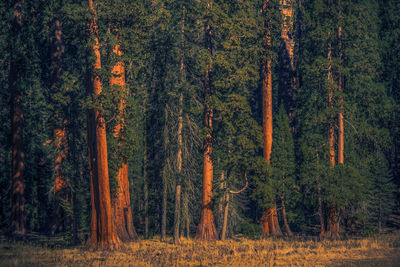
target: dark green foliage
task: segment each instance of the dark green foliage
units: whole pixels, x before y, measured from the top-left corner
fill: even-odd
[[[149,220],[150,236],[160,233],[163,193],[166,187],[167,234],[172,232],[175,184],[182,181],[182,208],[181,233],[193,233],[200,216],[202,164],[202,142],[206,133],[203,123],[204,74],[208,63],[212,65],[212,97],[209,103],[214,113],[213,130],[214,196],[215,204],[226,204],[222,198],[227,192],[243,189],[248,177],[248,188],[239,194],[230,194],[228,221],[228,236],[240,232],[256,238],[261,232],[259,224],[260,213],[276,199],[280,213],[280,196],[285,198],[287,218],[294,231],[314,233],[318,223],[318,185],[320,185],[324,216],[328,206],[337,205],[343,231],[353,234],[381,231],[396,223],[387,219],[398,209],[399,163],[400,58],[398,0],[302,0],[295,12],[297,81],[298,85],[294,110],[295,120],[292,126],[279,97],[278,79],[283,75],[278,60],[282,20],[279,1],[269,1],[269,13],[260,13],[262,1],[130,0],[94,0],[102,61],[100,73],[103,89],[100,96],[94,98],[86,92],[93,59],[88,23],[91,17],[87,1],[68,0],[23,1],[23,28],[19,36],[13,37],[11,30],[12,1],[0,2],[0,170],[0,228],[4,233],[9,225],[10,211],[11,170],[9,61],[14,58],[20,59],[23,74],[18,87],[22,92],[24,101],[25,207],[28,231],[47,233],[54,218],[55,205],[53,168],[55,156],[59,153],[52,143],[54,129],[66,122],[68,154],[64,164],[67,193],[59,200],[64,216],[56,233],[84,241],[90,229],[90,194],[86,131],[86,109],[97,106],[106,119],[110,177],[113,192],[118,186],[114,177],[124,158],[129,164],[129,178],[134,222],[139,234],[145,234],[145,218]],[[274,116],[273,144],[270,167],[262,156],[261,66],[265,59],[271,59],[273,68],[273,104]],[[344,118],[344,163],[331,168],[329,160],[328,130],[332,123],[337,137],[337,115],[342,110]],[[52,34],[55,20],[60,21],[64,46],[61,77],[54,83],[51,74],[54,70],[50,60]],[[123,96],[120,86],[110,86],[111,69],[118,60],[125,64],[127,93]],[[126,101],[124,138],[121,146],[113,135],[121,97]],[[183,107],[182,173],[177,171],[178,131],[178,112]],[[205,48],[204,25],[210,25],[212,30],[212,52]],[[219,206],[215,205],[215,215],[219,229],[223,226]],[[123,55],[118,57],[112,52],[116,44],[121,44]],[[264,47],[265,35],[271,31],[271,47]],[[146,185],[148,189],[148,211],[144,210]],[[342,92],[338,90],[340,74],[344,76]],[[328,69],[332,65],[332,80],[328,82]],[[332,61],[328,59],[328,46],[331,45]],[[328,102],[328,93],[332,91],[332,104]],[[339,25],[342,29],[341,41],[338,37]],[[182,107],[179,100],[181,94],[183,98]]]

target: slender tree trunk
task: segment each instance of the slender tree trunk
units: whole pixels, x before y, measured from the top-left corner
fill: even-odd
[[[25,222],[24,205],[25,201],[24,196],[24,178],[23,180],[24,162],[23,135],[23,95],[19,87],[23,73],[23,61],[20,56],[11,54],[10,57],[9,82],[9,87],[11,91],[11,136],[12,158],[12,199],[11,203],[12,207],[11,214],[11,229],[12,234],[23,235],[26,233]],[[22,27],[22,3],[19,1],[15,1],[13,8],[13,17],[12,26],[13,38],[11,46],[11,49],[17,45],[18,35],[20,34]]]
[[[168,183],[167,176],[167,167],[169,164],[169,158],[165,158],[164,160],[164,164],[162,172],[162,183],[163,181],[162,187],[163,185],[162,194],[162,207],[161,228],[161,239],[162,241],[166,240],[167,217],[167,200],[168,194],[167,181]],[[168,104],[166,104],[165,109],[164,135],[164,137],[163,152],[166,156],[169,143],[168,128],[167,129],[168,117]]]
[[[263,82],[262,83],[262,101],[263,123],[263,135],[264,139],[263,154],[269,165],[270,162],[272,146],[273,134],[272,100],[272,74],[271,59],[267,58],[262,67]],[[273,235],[281,235],[281,232],[277,218],[276,200],[273,201],[273,206],[264,210],[261,221],[262,222],[263,232],[264,236]],[[264,22],[264,26],[266,27],[266,35],[264,41],[264,45],[266,49],[271,49],[271,27],[269,19]],[[270,5],[269,0],[263,0],[263,14],[269,14]]]
[[[180,107],[179,106],[178,123],[178,142],[177,165],[177,176],[178,174],[175,196],[175,202],[174,225],[174,243],[177,244],[179,243],[180,217],[180,213],[181,209],[180,205],[181,201],[181,182],[182,176],[181,178],[182,172],[182,140],[183,118],[183,95],[181,91],[179,99],[179,103]],[[181,72],[183,67],[183,59],[181,62]]]
[[[166,235],[167,217],[167,180],[165,170],[163,172],[163,180],[162,199],[162,209],[161,228],[161,240],[164,241],[166,240]]]
[[[331,204],[328,209],[327,228],[326,236],[331,238],[335,238],[339,237],[339,223],[336,205]],[[329,107],[333,109],[333,95],[332,86],[333,82],[332,67],[332,46],[330,41],[328,44],[328,58],[329,62],[328,69],[328,80],[330,88],[328,94],[328,101]],[[329,135],[329,152],[331,168],[334,168],[336,163],[335,160],[335,144],[334,127],[333,118],[330,118]]]
[[[138,238],[136,231],[133,224],[132,207],[131,209],[128,170],[128,165],[127,160],[123,155],[120,159],[121,164],[116,177],[118,183],[117,196],[112,201],[112,206],[114,222],[116,227],[116,231],[120,239],[123,241],[137,240]],[[114,136],[118,141],[118,148],[121,149],[123,145],[125,121],[126,98],[128,94],[125,79],[125,67],[123,61],[117,61],[112,70],[112,74],[110,78],[110,84],[112,88],[115,85],[119,86],[121,91],[120,97],[119,108],[120,114],[118,114],[118,123],[114,130]],[[120,45],[116,45],[113,52],[118,56],[122,56],[123,54]]]
[[[332,70],[332,51],[331,42],[329,42],[328,45],[328,58],[329,62],[328,69],[328,82],[330,89],[329,87],[328,96],[328,104],[331,109],[333,109],[333,93],[332,88],[331,88],[333,83]],[[335,164],[335,146],[334,127],[333,118],[330,118],[329,135],[329,156],[330,160],[331,168],[334,168]]]
[[[149,201],[149,193],[147,177],[147,172],[146,170],[147,166],[145,165],[148,165],[144,163],[143,170],[144,188],[143,187],[144,193],[144,208],[145,218],[144,222],[145,226],[145,238],[148,239],[149,237],[149,219],[148,215]],[[147,162],[147,156],[146,154],[147,152],[145,148],[144,161],[145,162]]]
[[[340,111],[338,115],[338,164],[344,164],[344,135],[343,114],[343,98],[344,97],[340,96]],[[342,48],[342,30],[340,25],[338,28],[338,35],[339,57],[341,64],[342,62],[343,55]],[[338,90],[341,94],[343,91],[343,75],[340,70],[338,77]]]
[[[177,140],[178,142],[177,162],[177,181],[175,195],[175,202],[174,225],[174,234],[173,239],[175,244],[179,244],[180,220],[181,204],[181,199],[182,167],[182,148],[183,146],[182,141],[183,119],[183,87],[185,79],[184,68],[184,46],[185,38],[184,40],[185,26],[185,7],[182,7],[182,14],[181,37],[181,45],[180,52],[181,50],[180,61],[180,67],[181,91],[179,97],[179,103],[178,126],[178,135]]]
[[[225,171],[223,169],[221,172],[220,182],[220,188],[221,196],[219,197],[218,204],[217,222],[217,231],[220,233],[221,237],[221,241],[222,239],[222,234],[223,218],[224,208],[226,197],[225,193],[226,191],[225,175]]]
[[[286,214],[285,203],[284,198],[284,194],[281,195],[282,214],[285,228],[286,234],[288,236],[293,236],[293,234],[287,221]]]
[[[223,218],[223,222],[221,235],[221,239],[223,242],[226,238],[227,227],[228,215],[229,209],[230,193],[226,191],[225,194],[225,204]]]
[[[144,123],[144,133],[143,140],[144,144],[143,161],[143,181],[144,203],[144,223],[145,229],[144,235],[145,239],[149,239],[149,219],[148,215],[149,201],[148,177],[147,174],[147,136],[146,132],[147,122],[147,96],[146,98],[145,96],[143,105]]]
[[[89,145],[89,155],[93,157],[89,161],[92,168],[97,170],[92,172],[91,181],[91,192],[92,212],[92,220],[95,216],[95,221],[92,221],[92,227],[95,229],[91,229],[92,236],[89,240],[88,246],[93,249],[117,249],[120,245],[120,240],[115,230],[112,215],[111,201],[109,180],[107,151],[106,128],[104,117],[97,108],[93,108],[92,115],[88,117],[95,120],[88,122],[91,124],[88,130],[88,140],[93,143]],[[101,63],[99,41],[97,35],[97,26],[95,17],[96,15],[93,5],[93,1],[89,0],[89,7],[93,17],[90,26],[90,30],[93,40],[93,44],[92,49],[95,56],[95,61],[93,65],[93,71],[91,79],[91,89],[94,95],[100,95],[102,91],[102,84],[98,72],[101,68]]]
[[[186,189],[183,195],[183,223],[186,233],[183,233],[182,236],[185,234],[186,234],[186,238],[190,239],[190,224],[189,207],[189,202],[188,193]],[[183,230],[183,227],[182,228]]]
[[[205,72],[204,83],[204,125],[207,130],[203,145],[203,179],[202,202],[201,218],[197,230],[195,238],[197,239],[210,241],[218,238],[217,230],[215,229],[214,218],[212,210],[212,195],[213,173],[212,153],[213,145],[212,134],[213,128],[212,124],[213,118],[213,110],[210,104],[212,93],[211,77],[212,75],[212,62],[210,61]],[[205,25],[205,38],[206,48],[212,57],[212,30],[210,25]]]
[[[323,211],[322,200],[322,193],[320,181],[319,177],[319,173],[316,176],[316,180],[318,195],[318,212],[320,220],[320,237],[324,237],[326,233],[325,232],[325,223]],[[316,166],[317,172],[319,172],[319,156],[317,151],[317,155]]]

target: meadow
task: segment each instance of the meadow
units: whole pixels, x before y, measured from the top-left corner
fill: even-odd
[[[315,237],[295,237],[291,239],[275,238],[252,240],[241,237],[235,237],[226,241],[202,242],[189,239],[182,239],[179,245],[172,244],[172,239],[161,242],[158,238],[125,244],[124,248],[118,251],[89,251],[83,246],[77,246],[69,247],[60,245],[47,238],[34,242],[8,241],[3,238],[0,244],[0,266],[7,266],[382,266],[400,266],[400,231],[390,234],[359,238],[354,238],[343,240],[320,240]]]

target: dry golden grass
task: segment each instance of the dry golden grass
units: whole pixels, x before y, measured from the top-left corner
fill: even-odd
[[[201,242],[183,239],[180,245],[176,246],[168,242],[161,242],[157,239],[148,240],[127,244],[123,250],[114,252],[93,252],[86,250],[82,247],[52,249],[30,244],[0,242],[0,266],[7,266],[381,266],[400,266],[400,232],[393,234],[360,239],[355,239],[336,241],[324,240],[319,242],[317,239],[302,241],[299,237],[292,240],[275,239],[259,240],[252,240],[241,238],[237,238],[225,241],[209,242]]]

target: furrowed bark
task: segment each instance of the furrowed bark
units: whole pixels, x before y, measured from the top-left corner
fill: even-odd
[[[113,216],[117,234],[122,241],[128,241],[137,240],[138,238],[136,231],[133,224],[132,207],[131,209],[128,170],[128,165],[126,157],[121,156],[120,160],[121,164],[116,177],[118,183],[117,196],[112,201],[112,206]],[[120,87],[121,91],[121,98],[119,102],[119,108],[118,123],[114,129],[114,136],[118,141],[118,147],[122,148],[123,144],[125,123],[125,112],[126,106],[125,99],[128,93],[125,81],[125,67],[123,61],[117,61],[112,70],[112,75],[110,79],[110,84],[112,88],[115,85]],[[120,46],[121,45],[115,45],[113,52],[118,56],[124,55]]]
[[[88,140],[90,140],[89,149],[89,155],[93,157],[89,161],[91,167],[92,167],[91,188],[92,215],[92,219],[96,219],[92,223],[91,236],[88,243],[89,248],[94,249],[108,249],[112,250],[120,247],[120,240],[115,230],[112,215],[108,168],[106,129],[104,117],[97,108],[93,108],[89,113],[90,124],[88,128]],[[101,62],[99,41],[97,35],[96,13],[94,9],[92,0],[88,0],[90,11],[92,14],[93,18],[90,24],[90,31],[93,42],[92,49],[95,56],[95,60],[93,64],[93,70],[91,77],[90,91],[95,95],[100,95],[102,91],[102,85],[100,77],[97,71],[101,70]]]

